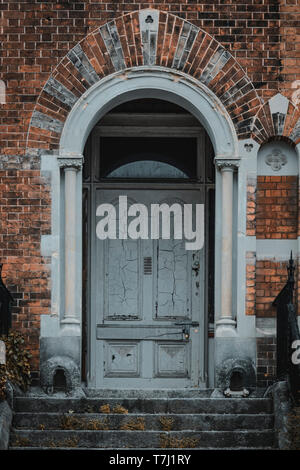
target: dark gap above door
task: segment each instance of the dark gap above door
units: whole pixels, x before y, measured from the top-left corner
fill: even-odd
[[[184,138],[180,137],[176,138],[160,137],[102,137],[100,140],[100,153],[101,157],[100,172],[100,177],[102,178],[107,176],[114,170],[128,163],[140,161],[156,161],[166,163],[179,169],[191,178],[196,175],[197,167],[197,142],[196,138]]]

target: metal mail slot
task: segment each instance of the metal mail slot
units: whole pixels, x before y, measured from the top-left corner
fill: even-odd
[[[183,336],[182,328],[174,326],[149,326],[145,325],[137,326],[132,326],[134,325],[127,326],[97,325],[97,340],[160,340],[181,341],[185,341],[185,338]]]

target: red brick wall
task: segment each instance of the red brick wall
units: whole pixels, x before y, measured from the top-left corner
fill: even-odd
[[[281,60],[282,64],[280,89],[288,98],[292,98],[293,94],[299,86],[295,87],[294,81],[299,80],[300,54],[300,25],[299,20],[300,4],[299,0],[280,0],[280,16],[281,20],[280,22],[281,50]]]
[[[3,277],[4,281],[14,297],[13,312],[13,326],[23,333],[27,345],[30,349],[32,356],[32,370],[37,372],[39,363],[39,346],[40,314],[49,313],[50,301],[49,280],[49,266],[50,260],[41,256],[40,249],[41,235],[50,233],[50,206],[49,183],[46,178],[40,176],[40,169],[22,169],[22,162],[19,170],[10,169],[11,163],[2,163],[0,173],[0,211],[1,215],[0,222],[1,226],[0,235],[0,259],[3,264]]]
[[[282,262],[267,260],[256,260],[256,315],[259,317],[271,317],[276,315],[276,309],[272,306],[272,302],[287,282],[287,268],[288,260]]]
[[[287,269],[288,261],[262,260],[256,259],[254,253],[248,251],[247,255],[246,266],[246,297],[245,301],[246,315],[255,315],[258,317],[276,317],[276,310],[272,305],[272,303],[286,283],[287,279]],[[296,285],[296,289],[295,302],[299,304],[297,297],[299,289],[297,289],[297,272],[295,273]]]
[[[247,217],[247,235],[256,235],[256,239],[296,239],[298,231],[298,176],[258,176],[256,189],[253,182],[248,182]],[[255,259],[254,253],[247,253],[246,268],[246,315],[255,315],[262,317],[272,317],[276,316],[276,311],[272,306],[272,302],[285,284],[287,279],[287,268],[288,261],[264,260]],[[297,302],[297,293],[295,298]]]
[[[256,207],[256,237],[259,239],[296,239],[298,227],[298,176],[257,176]]]

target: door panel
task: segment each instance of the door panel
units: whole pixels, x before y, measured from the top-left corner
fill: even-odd
[[[204,370],[204,249],[196,252],[185,250],[185,240],[130,240],[99,240],[96,236],[96,208],[103,203],[111,203],[117,208],[118,195],[128,195],[128,206],[136,202],[146,205],[150,215],[150,203],[179,202],[181,204],[204,203],[204,196],[201,190],[183,190],[174,192],[166,189],[148,191],[144,190],[117,190],[94,188],[92,211],[92,237],[91,258],[92,266],[91,285],[91,325],[92,361],[91,370],[95,371],[95,376],[91,376],[90,386],[97,388],[164,388],[205,387]],[[195,321],[200,326],[188,327],[179,323]],[[194,263],[199,263],[199,269],[193,270]]]
[[[140,262],[140,242],[133,240],[117,240],[106,240],[104,254],[105,278],[105,284],[104,315],[106,319],[120,319],[123,317],[127,319],[136,319],[140,318],[139,298],[140,288],[139,284],[140,274],[139,270]]]
[[[181,378],[183,377],[188,378],[190,375],[190,343],[172,342],[164,342],[156,341],[155,344],[155,377],[164,377]]]
[[[156,248],[155,252],[156,256],[155,288],[156,304],[156,319],[183,317],[190,318],[189,306],[191,295],[191,283],[189,266],[191,265],[191,255],[189,251],[185,250],[185,242],[181,240],[158,240],[156,243]]]

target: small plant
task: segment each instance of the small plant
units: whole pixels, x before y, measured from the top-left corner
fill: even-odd
[[[113,409],[113,413],[120,414],[128,414],[128,410],[119,404],[117,404]]]
[[[25,341],[23,336],[19,332],[11,330],[6,338],[6,336],[0,337],[0,339],[5,343],[6,349],[6,364],[0,365],[0,401],[6,398],[6,387],[8,380],[14,384],[19,386],[23,391],[27,390],[30,384],[30,361],[31,355],[25,348]]]
[[[48,441],[45,442],[45,447],[55,448],[66,447],[77,447],[79,442],[78,438],[72,437],[74,438],[67,438],[62,441],[56,441],[52,440]]]
[[[160,417],[160,419],[159,419],[161,427],[163,431],[171,431],[173,429],[174,423],[174,419],[170,417],[168,417],[162,416],[164,417]]]
[[[173,437],[169,435],[165,435],[163,434],[161,435],[160,436],[160,448],[196,448],[200,440],[187,437],[179,438]]]
[[[109,426],[108,419],[106,418],[102,421],[95,419],[91,419],[86,421],[84,430],[85,429],[90,430],[109,430]]]
[[[0,367],[0,401],[5,399],[6,395],[6,383],[7,385],[8,376],[5,365],[1,364]]]
[[[99,410],[101,412],[99,413],[107,414],[111,413],[110,405],[109,404],[105,404],[101,406]]]
[[[145,422],[144,418],[140,417],[141,418],[134,418],[129,421],[122,424],[120,428],[120,430],[145,430]]]
[[[86,419],[81,417],[77,417],[73,415],[64,414],[61,419],[60,424],[60,428],[64,430],[109,430],[109,427],[107,417],[103,420],[91,419]]]
[[[64,414],[61,419],[60,426],[61,429],[65,430],[69,430],[80,429],[79,426],[81,426],[81,423],[79,419],[71,414]]]

